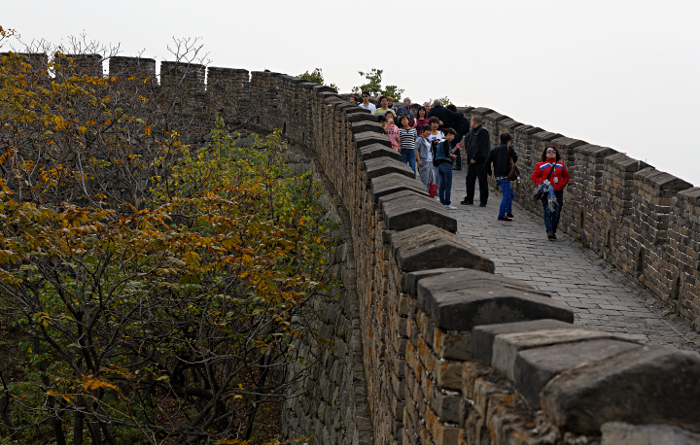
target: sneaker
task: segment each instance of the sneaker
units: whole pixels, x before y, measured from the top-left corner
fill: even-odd
[[[552,239],[556,240],[557,238],[556,233],[553,233],[552,235]]]
[[[444,206],[448,209],[452,210],[456,210],[457,208],[457,207],[450,205],[449,205]]]
[[[514,215],[510,213],[509,212],[506,216],[509,218],[514,218]]]
[[[497,218],[498,220],[499,221],[503,221],[510,222],[514,221],[511,218],[507,217],[501,217]]]
[[[488,205],[486,203],[482,203],[478,206],[482,207],[486,207]]]
[[[556,235],[553,233],[549,232],[548,234],[547,232],[547,236],[549,240],[554,240],[556,239]]]
[[[462,205],[473,205],[473,202],[464,200],[459,203]]]

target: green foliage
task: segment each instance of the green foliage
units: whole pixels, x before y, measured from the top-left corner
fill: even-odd
[[[370,72],[365,73],[360,71],[358,73],[368,81],[364,84],[353,87],[352,92],[359,95],[363,91],[368,91],[373,96],[379,96],[383,95],[393,97],[395,102],[400,102],[403,94],[405,90],[395,85],[387,85],[383,88],[381,84],[382,80],[383,70],[372,68]]]
[[[447,95],[446,96],[438,98],[442,106],[445,106],[450,104],[451,102]],[[431,104],[432,106],[433,99],[428,100]]]
[[[332,83],[328,85],[325,82],[323,74],[322,69],[316,68],[311,72],[307,71],[304,73],[298,76],[299,78],[322,85],[330,86],[338,91],[338,88],[336,84]]]

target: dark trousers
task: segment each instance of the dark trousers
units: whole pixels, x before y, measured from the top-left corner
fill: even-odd
[[[455,137],[451,143],[450,144],[451,149],[454,150],[454,149],[458,143],[463,141],[462,140],[463,136],[459,133],[457,133]],[[455,164],[456,167],[461,168],[462,166],[461,154],[461,150],[457,150],[455,154],[457,157]]]
[[[439,186],[438,190],[440,203],[446,206],[451,204],[452,173],[452,164],[448,162],[443,162],[438,166],[439,178]]]
[[[468,165],[468,169],[466,179],[466,184],[467,194],[464,200],[468,203],[474,203],[475,185],[477,177],[479,181],[480,199],[480,204],[487,204],[489,192],[488,189],[487,174],[483,163],[472,164],[471,161]]]

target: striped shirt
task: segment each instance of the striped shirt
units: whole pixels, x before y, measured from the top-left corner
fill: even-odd
[[[401,150],[414,150],[415,142],[417,135],[416,129],[414,128],[405,129],[401,128],[400,131],[400,142]]]

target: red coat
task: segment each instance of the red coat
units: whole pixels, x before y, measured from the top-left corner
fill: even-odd
[[[569,183],[569,175],[566,168],[562,162],[557,162],[555,170],[549,179],[551,185],[553,185],[554,191],[561,191]],[[544,182],[547,178],[553,165],[545,161],[537,164],[532,176],[532,180],[537,184]]]

